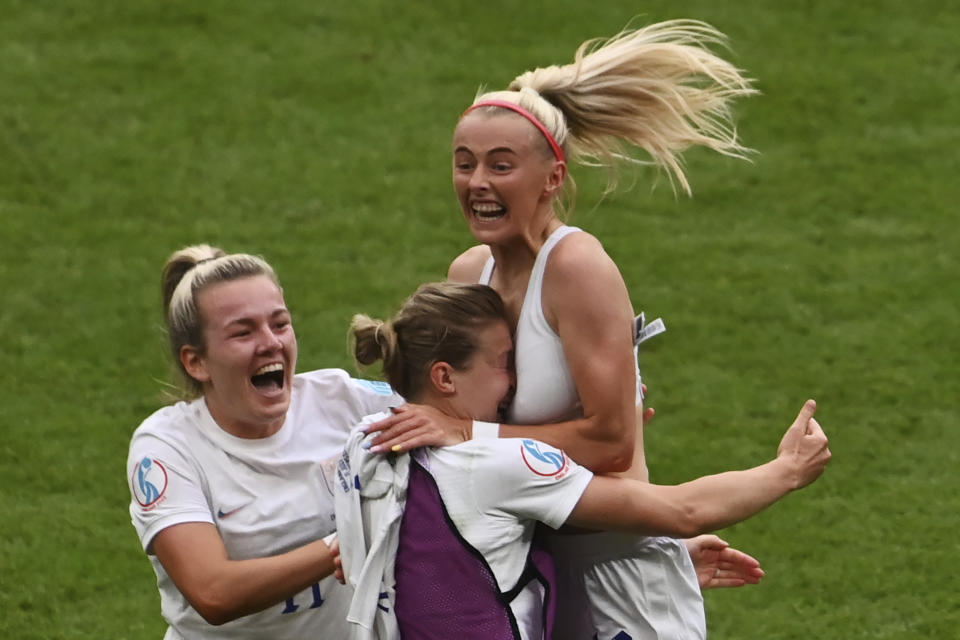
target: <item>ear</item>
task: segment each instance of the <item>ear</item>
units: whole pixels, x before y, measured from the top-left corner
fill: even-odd
[[[180,361],[188,375],[202,383],[210,380],[210,376],[206,368],[205,360],[197,348],[189,345],[183,345],[180,351]]]
[[[553,197],[561,190],[565,181],[567,174],[567,166],[565,162],[555,161],[548,175],[544,190],[546,196]]]
[[[433,364],[429,370],[430,382],[435,391],[444,396],[454,395],[456,392],[456,386],[453,375],[455,370],[449,363],[440,361]]]

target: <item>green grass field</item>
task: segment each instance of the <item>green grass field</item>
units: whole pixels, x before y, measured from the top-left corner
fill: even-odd
[[[755,78],[762,93],[737,108],[742,139],[760,152],[750,164],[695,151],[686,157],[695,197],[674,197],[666,181],[640,172],[635,190],[600,202],[601,177],[579,169],[579,209],[572,221],[598,235],[621,266],[637,308],[665,319],[670,330],[647,348],[641,362],[658,415],[647,439],[654,480],[667,483],[766,460],[805,397],[816,397],[835,460],[819,483],[722,535],[762,561],[769,575],[758,587],[708,593],[708,621],[713,640],[791,638],[954,638],[960,625],[956,562],[960,556],[960,435],[956,426],[960,201],[960,9],[944,2],[675,1],[612,2],[319,2],[3,0],[0,42],[0,388],[0,639],[160,638],[164,630],[154,576],[128,520],[124,465],[130,433],[157,405],[167,370],[160,330],[159,269],[174,248],[201,241],[265,255],[278,269],[297,323],[302,369],[350,365],[344,332],[352,312],[387,314],[420,282],[442,278],[449,260],[471,242],[450,188],[449,139],[457,117],[482,83],[498,89],[525,68],[567,61],[585,38],[612,34],[625,25],[687,16],[707,20],[732,37],[732,58]]]

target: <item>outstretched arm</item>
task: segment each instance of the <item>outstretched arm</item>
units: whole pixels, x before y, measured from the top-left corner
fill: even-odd
[[[743,520],[757,513],[788,493],[812,482],[822,473],[831,456],[826,436],[813,416],[817,405],[809,399],[783,438],[776,459],[748,470],[728,472],[704,477],[676,486],[660,486],[623,478],[600,476],[594,477],[568,519],[567,524],[596,529],[619,529],[648,534],[690,537],[722,528]]]

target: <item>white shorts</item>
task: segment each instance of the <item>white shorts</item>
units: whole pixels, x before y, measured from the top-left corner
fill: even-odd
[[[704,605],[694,566],[682,540],[663,537],[646,537],[613,532],[575,535],[550,534],[546,541],[557,563],[558,601],[554,640],[703,640],[706,636]]]

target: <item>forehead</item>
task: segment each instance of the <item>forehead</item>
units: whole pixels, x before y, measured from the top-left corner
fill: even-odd
[[[505,320],[495,322],[483,328],[479,332],[479,338],[480,348],[490,352],[498,353],[511,350],[513,347],[512,335],[509,326]]]
[[[269,316],[287,310],[281,289],[266,275],[258,275],[215,284],[204,289],[197,295],[197,303],[201,316],[206,324],[213,327],[226,325],[239,320]]]
[[[471,112],[462,118],[455,129],[453,142],[454,150],[465,149],[475,153],[480,153],[499,148],[505,148],[517,151],[527,150],[534,146],[542,135],[533,124],[520,115],[506,110],[499,109],[492,113],[481,110]]]

